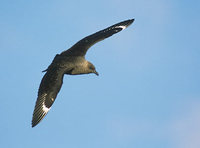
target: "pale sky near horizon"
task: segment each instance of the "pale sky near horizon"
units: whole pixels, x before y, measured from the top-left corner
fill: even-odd
[[[200,1],[174,0],[107,0],[95,1],[91,0],[79,1],[52,0],[46,1],[0,0],[0,62],[1,96],[0,111],[1,115],[0,130],[0,147],[5,148],[40,148],[44,147],[53,148],[57,147],[82,148],[200,148],[200,142],[200,69],[200,16]],[[50,111],[43,121],[34,128],[31,128],[31,121],[40,82],[44,74],[42,72],[51,62],[56,54],[65,50],[84,37],[121,21],[135,18],[135,22],[131,26],[110,38],[96,44],[88,51],[86,59],[94,64],[99,73],[98,77],[92,74],[77,76],[65,76],[63,86],[57,98]]]

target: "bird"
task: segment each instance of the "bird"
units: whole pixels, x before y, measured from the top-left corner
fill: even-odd
[[[98,77],[99,73],[96,70],[95,66],[90,62],[85,59],[86,52],[87,52],[90,47],[96,43],[105,39],[117,33],[126,28],[134,22],[134,19],[129,19],[113,25],[105,29],[99,31],[91,35],[87,36],[79,41],[70,48],[56,55],[51,63],[46,70],[42,71],[45,72],[45,73],[41,81],[38,91],[37,99],[35,105],[33,113],[32,122],[32,127],[35,127],[47,114],[51,108],[60,90],[63,83],[63,78],[65,74],[70,75],[77,75],[95,73]]]

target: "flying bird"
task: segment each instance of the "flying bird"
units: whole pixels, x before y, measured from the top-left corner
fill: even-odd
[[[85,59],[85,56],[87,51],[91,46],[100,41],[111,36],[116,33],[117,33],[126,28],[133,23],[134,19],[130,19],[116,24],[109,27],[86,37],[79,41],[77,43],[67,50],[55,56],[52,62],[44,72],[46,72],[42,79],[39,87],[37,100],[35,106],[33,114],[32,123],[32,127],[36,126],[46,115],[50,109],[56,98],[58,93],[60,90],[63,83],[63,80],[64,74],[72,75],[76,75],[93,73],[97,75],[98,76],[99,75],[94,65],[90,62]]]

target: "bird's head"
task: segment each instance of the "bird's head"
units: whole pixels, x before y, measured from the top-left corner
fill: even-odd
[[[99,76],[98,72],[97,72],[95,67],[92,63],[88,62],[88,65],[89,73],[93,73],[97,75],[98,76]]]

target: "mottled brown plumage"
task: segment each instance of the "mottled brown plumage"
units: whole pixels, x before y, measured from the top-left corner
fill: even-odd
[[[133,19],[129,20],[127,20],[114,25],[93,34],[84,38],[78,42],[69,49],[65,51],[60,54],[57,54],[54,59],[50,65],[44,72],[46,72],[41,82],[38,93],[38,96],[35,107],[32,120],[32,127],[36,126],[45,116],[48,112],[55,100],[57,95],[61,88],[63,81],[64,74],[74,75],[85,74],[93,73],[97,75],[98,75],[94,65],[85,59],[85,55],[88,49],[94,44],[104,39],[109,37],[118,32],[124,29],[130,25],[135,20]]]

